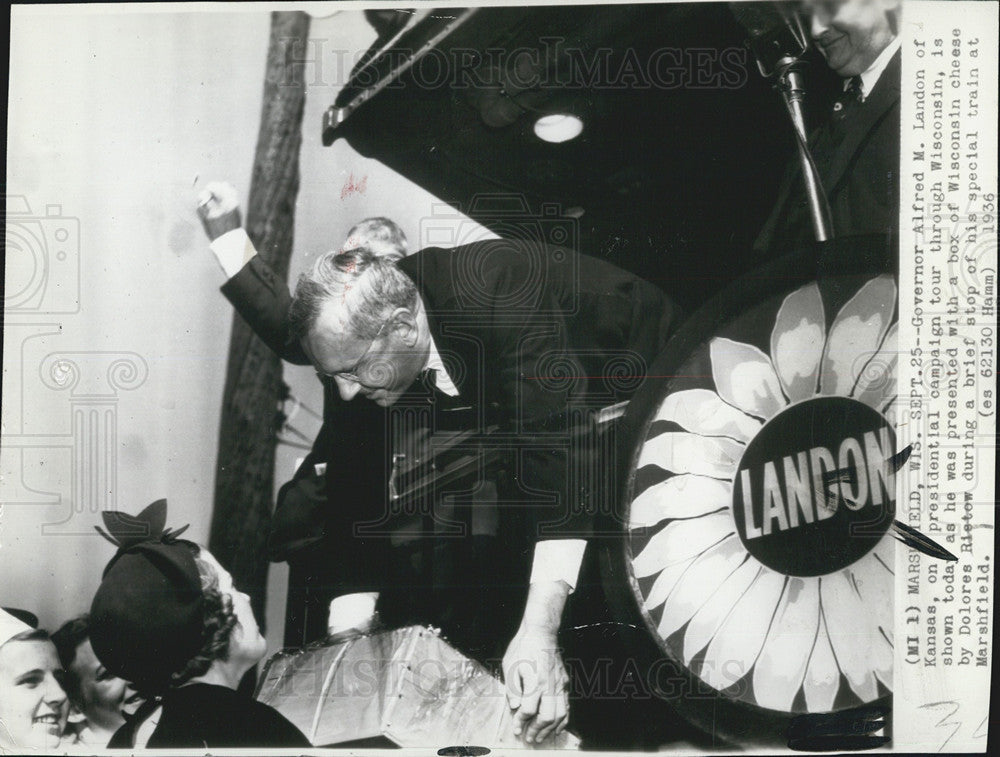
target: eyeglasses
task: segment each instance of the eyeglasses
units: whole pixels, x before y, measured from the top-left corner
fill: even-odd
[[[350,370],[327,373],[317,370],[316,375],[322,380],[337,379],[337,378],[360,384],[363,383],[359,376],[362,366],[382,332],[389,323],[391,318],[382,324],[369,344],[365,351],[355,364]]]

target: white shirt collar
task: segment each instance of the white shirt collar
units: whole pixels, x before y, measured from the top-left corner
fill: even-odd
[[[882,75],[896,51],[900,49],[901,45],[901,38],[897,35],[875,60],[869,68],[860,74],[861,78],[862,100],[867,99]],[[844,82],[845,92],[849,86],[849,79]]]
[[[437,348],[432,336],[430,336],[430,348],[425,366],[425,370],[435,370],[436,387],[446,395],[453,397],[459,396],[459,392],[445,368],[443,361]]]

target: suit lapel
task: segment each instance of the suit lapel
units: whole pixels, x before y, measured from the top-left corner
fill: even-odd
[[[855,121],[845,135],[843,141],[837,148],[831,160],[827,174],[824,178],[824,186],[831,196],[844,178],[848,168],[865,141],[869,138],[875,125],[899,102],[900,90],[901,51],[896,51],[866,102],[852,117]]]
[[[448,373],[463,400],[473,403],[479,400],[480,388],[478,384],[481,372],[479,364],[483,358],[478,347],[479,341],[472,337],[463,338],[461,326],[448,320],[462,322],[458,297],[453,285],[454,278],[451,273],[453,251],[428,248],[400,260],[398,266],[415,284],[424,307],[432,337]]]

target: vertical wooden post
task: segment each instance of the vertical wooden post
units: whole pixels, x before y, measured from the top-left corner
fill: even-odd
[[[209,549],[232,574],[236,585],[250,595],[255,615],[263,626],[267,575],[266,541],[270,522],[276,446],[276,413],[282,376],[280,360],[251,330],[238,314],[234,315],[223,400],[214,500]],[[299,185],[299,159],[305,91],[303,71],[310,18],[304,12],[273,12],[272,17],[262,111],[246,217],[246,229],[257,250],[281,279],[286,281],[293,242],[294,208]]]

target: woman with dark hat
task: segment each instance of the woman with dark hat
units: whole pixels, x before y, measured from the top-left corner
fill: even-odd
[[[158,500],[135,517],[116,512],[102,513],[109,534],[97,529],[119,548],[105,570],[90,611],[90,640],[97,657],[110,672],[130,682],[147,701],[137,714],[116,732],[108,746],[125,748],[310,747],[304,735],[277,711],[236,690],[244,674],[263,658],[266,648],[246,595],[235,589],[230,575],[208,551],[189,541],[177,538],[184,529],[165,530],[166,500]]]

